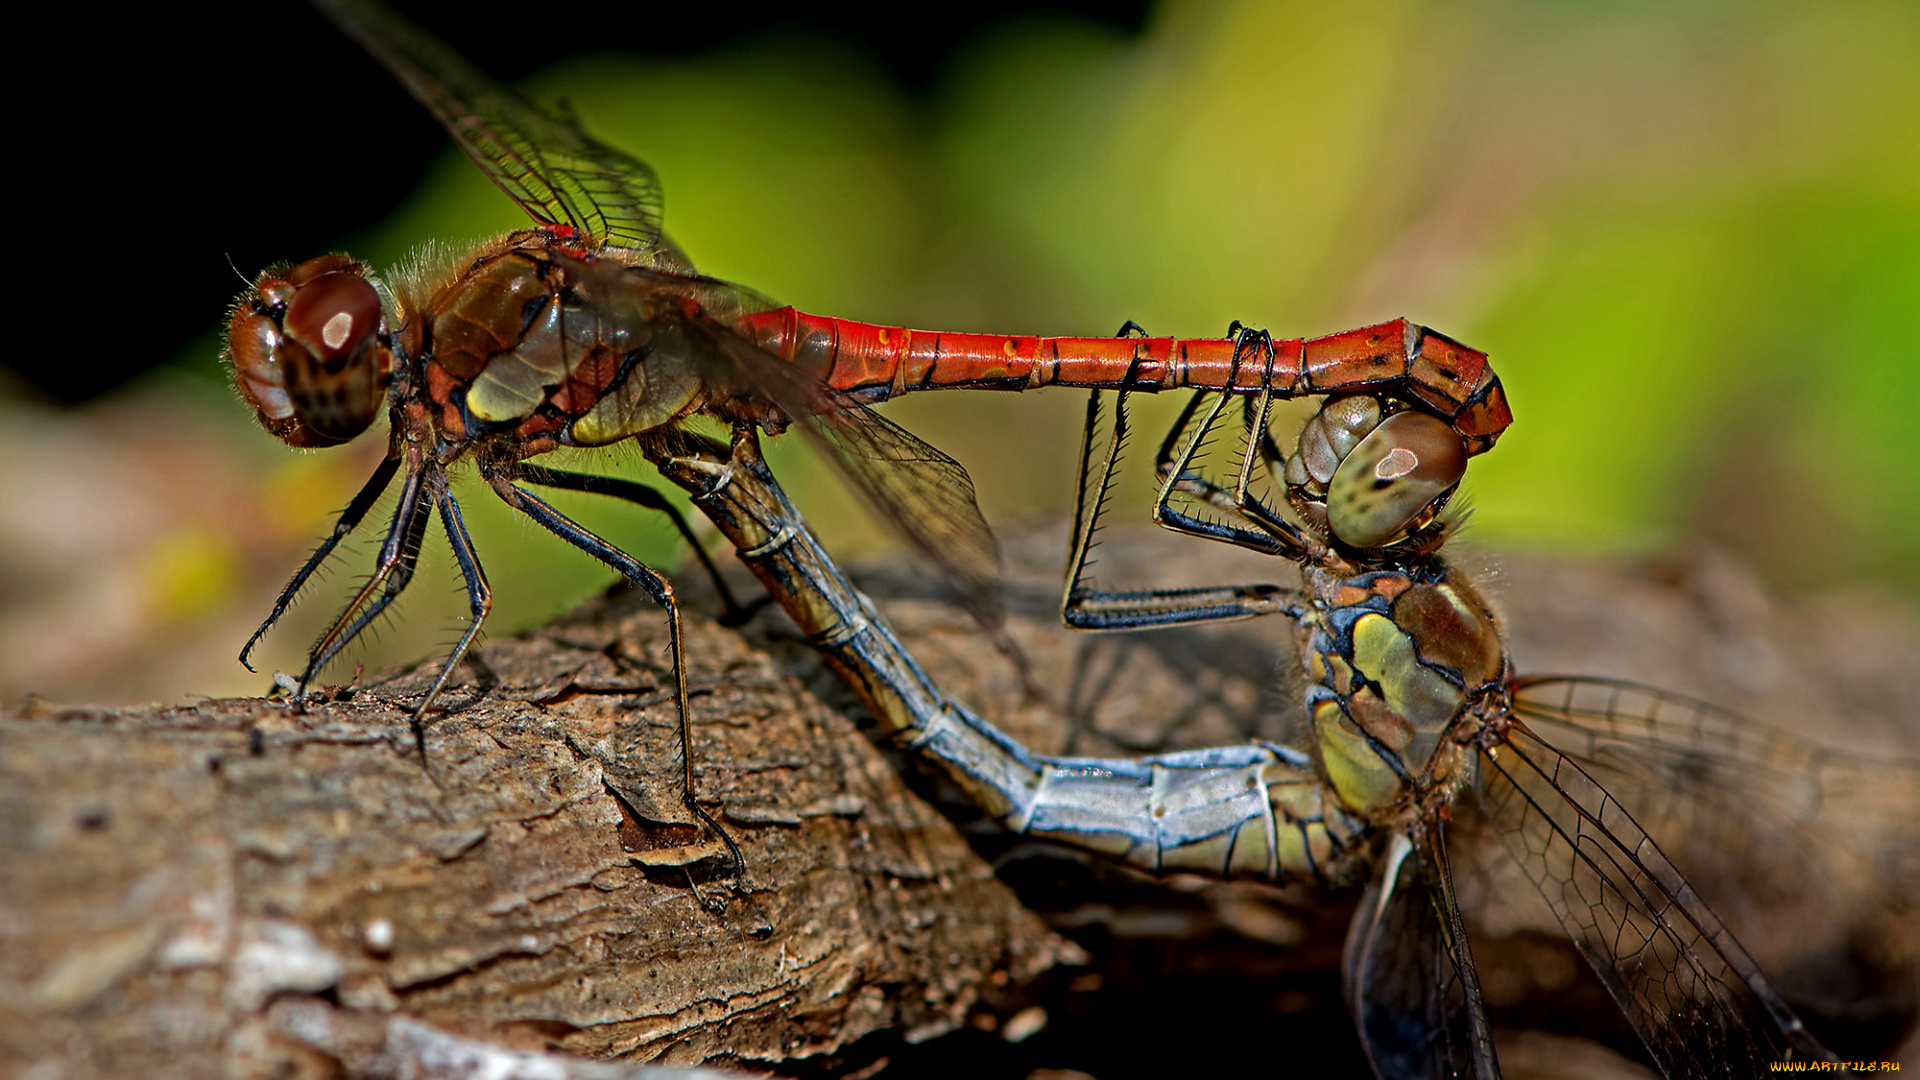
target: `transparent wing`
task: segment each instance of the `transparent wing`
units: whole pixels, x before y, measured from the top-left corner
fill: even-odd
[[[829,391],[837,400],[804,427],[817,445],[822,445],[855,487],[914,548],[931,561],[958,591],[962,603],[984,625],[996,629],[1003,619],[998,545],[979,510],[971,477],[957,461],[848,396]]]
[[[1749,954],[1631,814],[1581,763],[1555,749],[1522,723],[1514,723],[1505,742],[1485,752],[1479,783],[1480,800],[1498,835],[1669,1077],[1748,1077],[1764,1072],[1769,1061],[1832,1059],[1809,1034]],[[1561,709],[1562,719],[1578,715]]]
[[[661,237],[662,194],[658,177],[648,165],[587,135],[572,116],[548,111],[489,79],[443,43],[399,15],[370,0],[314,0],[318,6],[397,77],[407,89],[435,115],[474,162],[540,225],[574,228],[593,243],[658,253],[665,265],[678,265],[678,254]]]
[[[1864,756],[1814,745],[1747,717],[1677,694],[1613,680],[1554,676],[1519,681],[1515,706],[1534,734],[1568,757],[1626,808],[1803,1017],[1820,1016],[1825,1032],[1850,1052],[1883,1048],[1887,1031],[1905,1028],[1920,1005],[1920,987],[1911,974],[1920,966],[1920,910],[1910,899],[1920,892],[1920,761],[1910,756]],[[1838,715],[1807,719],[1809,728],[1838,731],[1851,727]]]
[[[1746,831],[1754,831],[1753,818],[1806,838],[1808,829],[1878,830],[1887,824],[1920,822],[1920,761],[1897,756],[1869,759],[1786,736],[1746,716],[1685,696],[1624,681],[1584,677],[1548,676],[1517,680],[1514,707],[1534,732],[1584,768],[1632,806],[1644,826],[1672,820],[1675,835],[1735,818]]]
[[[655,322],[672,321],[681,337],[693,345],[711,400],[766,401],[794,420],[891,528],[925,556],[958,591],[962,602],[989,630],[999,627],[1002,618],[998,545],[978,508],[972,479],[958,462],[856,400],[769,353],[730,329],[744,313],[773,304],[762,296],[729,283],[641,269],[625,269],[624,276],[649,280],[690,300],[698,313],[670,305],[655,309]]]
[[[1626,807],[1793,999],[1811,1006],[1846,997],[1813,973],[1799,979],[1797,966],[1822,967],[1817,958],[1851,952],[1850,939],[1920,942],[1920,915],[1906,899],[1920,888],[1920,759],[1892,756],[1869,758],[1810,744],[1733,712],[1676,694],[1612,680],[1555,677],[1519,681],[1515,707],[1536,735],[1567,756]],[[1878,950],[1883,971],[1920,961],[1918,947]],[[1858,1015],[1864,990],[1842,1009]]]
[[[1405,858],[1390,857],[1356,910],[1343,957],[1343,979],[1350,1012],[1358,1027],[1369,1060],[1380,1080],[1442,1080],[1467,1077],[1492,1080],[1500,1076],[1476,972],[1455,897],[1441,824],[1435,821],[1417,847],[1396,848]]]

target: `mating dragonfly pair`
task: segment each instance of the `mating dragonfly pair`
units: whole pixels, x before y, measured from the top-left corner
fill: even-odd
[[[481,629],[492,597],[447,474],[469,459],[501,500],[636,583],[667,611],[689,810],[726,837],[694,795],[679,605],[667,579],[557,511],[528,485],[611,495],[666,513],[692,544],[692,530],[667,501],[645,485],[534,464],[547,451],[632,441],[685,490],[898,740],[933,762],[1008,828],[1106,854],[1146,869],[1368,886],[1346,948],[1346,993],[1374,1070],[1383,1077],[1498,1076],[1497,1059],[1451,870],[1448,824],[1456,803],[1479,806],[1668,1075],[1750,1076],[1771,1060],[1830,1059],[1730,932],[1604,785],[1620,754],[1657,768],[1702,757],[1743,784],[1811,758],[1707,707],[1617,683],[1516,677],[1490,608],[1440,554],[1452,521],[1444,511],[1472,456],[1490,449],[1510,421],[1501,386],[1481,354],[1403,320],[1305,342],[1240,330],[1223,339],[1059,338],[924,333],[805,314],[697,273],[659,229],[660,185],[649,167],[491,82],[430,36],[364,0],[321,0],[321,5],[439,117],[465,151],[535,222],[448,263],[378,281],[345,255],[268,269],[234,307],[228,332],[234,381],[265,427],[295,447],[339,445],[389,415],[388,455],[280,596],[242,659],[397,478],[401,491],[372,575],[311,651],[300,690],[407,588],[436,512],[465,580],[472,620],[415,711],[415,738],[425,753],[423,718]],[[902,392],[939,388],[1031,389],[1052,385],[1093,388],[1064,613],[1072,626],[1111,631],[1282,613],[1298,626],[1313,747],[1258,744],[1120,761],[1037,757],[935,687],[871,605],[835,569],[759,458],[759,436],[798,426],[954,585],[985,624],[995,622],[995,549],[964,468],[866,406]],[[1158,520],[1183,532],[1276,555],[1302,568],[1303,586],[1114,592],[1093,589],[1084,572],[1126,434],[1128,393],[1199,389],[1159,456]],[[1304,395],[1327,400],[1290,451],[1269,434],[1271,402]],[[1200,454],[1224,423],[1243,426],[1245,453],[1230,479],[1210,480]],[[1290,516],[1255,494],[1264,478],[1284,490]],[[1119,393],[1103,439],[1100,390]]]

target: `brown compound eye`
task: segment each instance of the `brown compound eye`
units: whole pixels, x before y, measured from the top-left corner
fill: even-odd
[[[1364,437],[1379,425],[1382,411],[1379,401],[1369,396],[1358,395],[1332,399],[1308,423],[1301,432],[1297,451],[1289,463],[1300,476],[1297,482],[1311,481],[1323,487],[1330,482],[1340,463]]]
[[[356,361],[373,341],[379,329],[381,311],[378,293],[362,276],[334,271],[298,287],[287,306],[284,324],[288,337],[301,343],[328,373],[337,373]]]
[[[1464,444],[1448,424],[1424,412],[1398,412],[1380,424],[1341,461],[1330,482],[1327,494],[1327,518],[1332,531],[1343,543],[1360,548],[1379,547],[1399,539],[1443,496],[1458,484],[1465,472],[1468,458]]]
[[[229,355],[236,385],[268,430],[294,446],[317,447],[347,442],[365,430],[379,414],[392,379],[393,355],[382,339],[382,311],[379,294],[365,277],[359,264],[337,254],[308,261],[283,274],[265,273],[237,306],[229,330]]]

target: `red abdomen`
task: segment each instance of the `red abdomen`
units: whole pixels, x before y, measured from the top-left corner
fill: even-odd
[[[1271,348],[1245,346],[1236,338],[1057,337],[929,332],[809,314],[787,307],[744,315],[741,328],[761,346],[809,372],[836,389],[879,400],[910,391],[939,388],[1022,390],[1050,385],[1154,391],[1188,388],[1257,392],[1267,389],[1282,397],[1385,391],[1413,398],[1451,422],[1474,454],[1490,448],[1512,417],[1486,355],[1404,319],[1313,339],[1274,339]]]

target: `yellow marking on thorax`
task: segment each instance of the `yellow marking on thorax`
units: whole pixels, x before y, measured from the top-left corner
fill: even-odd
[[[1314,728],[1329,781],[1344,804],[1358,811],[1365,811],[1388,803],[1399,794],[1401,786],[1399,778],[1346,716],[1336,702],[1324,701],[1317,706],[1313,715]]]
[[[1357,620],[1352,631],[1354,667],[1379,684],[1388,706],[1419,731],[1436,731],[1450,721],[1465,699],[1461,691],[1420,661],[1413,639],[1388,617],[1371,612]]]

